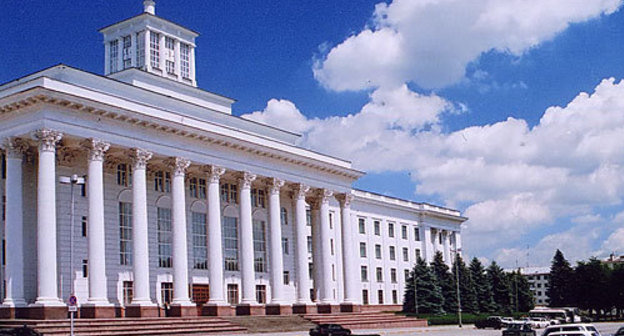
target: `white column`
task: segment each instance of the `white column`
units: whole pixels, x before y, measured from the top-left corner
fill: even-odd
[[[358,263],[355,257],[355,252],[357,248],[354,235],[353,226],[354,224],[351,219],[350,204],[354,197],[348,193],[340,196],[339,200],[341,204],[342,242],[343,272],[344,288],[344,303],[351,304],[357,304],[360,290],[359,281],[357,280],[358,272]]]
[[[296,204],[295,207],[295,252],[296,288],[296,304],[311,304],[308,269],[307,235],[306,230],[306,206],[305,197],[310,188],[302,184],[298,184],[295,188],[294,196]]]
[[[129,36],[131,36],[131,46],[130,50],[131,54],[131,66],[133,67],[137,67],[138,63],[137,55],[138,45],[137,33],[133,33]]]
[[[426,225],[422,225],[422,221],[419,226],[423,236],[422,239],[422,252],[424,252],[423,259],[427,262],[433,262],[434,251],[431,238],[432,238],[432,228]]]
[[[208,177],[208,195],[207,199],[208,217],[207,237],[209,270],[209,304],[222,305],[226,305],[223,278],[223,270],[224,266],[222,246],[222,233],[219,184],[220,178],[225,172],[224,168],[213,166],[208,166],[206,170]]]
[[[151,35],[150,30],[146,29],[143,37],[144,41],[144,49],[145,65],[145,69],[146,71],[150,72],[152,71],[151,60],[151,46],[150,42],[151,40],[150,33]]]
[[[3,147],[6,153],[6,177],[5,194],[6,196],[5,213],[6,264],[5,268],[6,296],[3,302],[3,305],[14,307],[22,307],[26,305],[24,298],[24,293],[23,232],[23,188],[22,169],[23,156],[28,147],[26,143],[21,139],[17,138],[9,138],[4,141]]]
[[[322,267],[323,261],[321,258],[321,248],[320,241],[321,243],[320,226],[320,205],[318,199],[313,199],[310,203],[311,227],[312,249],[312,259],[313,267],[312,271],[313,289],[315,294],[314,301],[319,303],[321,295],[320,293],[322,285],[321,276],[322,278]]]
[[[181,73],[181,67],[180,48],[180,42],[179,40],[175,40],[174,48],[175,68],[175,73],[179,80],[180,79],[182,78]]]
[[[254,260],[253,237],[252,209],[251,204],[251,185],[257,176],[248,172],[243,172],[239,180],[240,207],[240,224],[241,228],[240,233],[241,258],[242,296],[241,304],[257,304],[255,296],[255,283]]]
[[[329,199],[333,196],[333,192],[326,189],[319,190],[320,222],[320,252],[322,263],[322,268],[320,300],[321,303],[333,303],[333,294],[331,289],[332,273],[331,265],[332,265],[331,255],[330,238],[329,213]]]
[[[449,231],[445,230],[442,231],[443,245],[443,252],[444,260],[447,265],[451,265],[451,261],[450,240],[450,235]]]
[[[172,158],[167,162],[172,169],[172,211],[173,249],[173,277],[174,287],[172,304],[187,306],[192,306],[189,296],[188,285],[187,228],[186,212],[185,193],[185,173],[190,164],[189,160],[182,158]]]
[[[283,265],[282,237],[281,226],[281,217],[280,188],[284,185],[284,181],[276,178],[271,178],[269,188],[269,219],[270,239],[269,258],[271,274],[270,282],[271,286],[271,295],[272,293],[271,303],[276,304],[284,304]]]
[[[118,40],[117,38],[117,71],[121,71],[124,70],[123,59],[124,59],[123,54],[123,49],[124,44],[123,42],[123,38],[119,38]]]
[[[35,304],[47,306],[63,305],[58,295],[57,268],[57,234],[56,211],[56,144],[62,137],[62,133],[47,129],[42,129],[34,132],[34,138],[39,141],[37,192],[37,284],[38,294]]]
[[[191,77],[193,84],[193,86],[196,86],[196,74],[195,55],[195,48],[196,47],[192,46],[190,48],[190,71]]]
[[[160,55],[159,62],[160,60],[159,65],[161,72],[166,75],[167,74],[166,67],[166,58],[167,60],[166,54],[167,56],[166,48],[166,44],[165,39],[166,41],[165,35],[161,33],[159,36],[159,57]]]
[[[148,237],[147,193],[146,184],[146,167],[147,161],[151,159],[153,153],[140,149],[133,149],[131,154],[133,161],[132,188],[133,186],[132,222],[133,228],[132,233],[134,258],[133,262],[134,282],[134,294],[132,302],[133,305],[153,305],[150,295]]]
[[[89,139],[85,144],[88,151],[88,176],[87,180],[88,196],[88,269],[89,295],[88,302],[91,304],[108,304],[107,293],[106,271],[105,254],[106,256],[105,234],[103,164],[105,152],[109,149],[110,145],[108,143],[95,139]]]
[[[109,75],[111,70],[110,67],[110,42],[106,42],[104,43],[105,49],[105,67],[104,71],[105,75]]]

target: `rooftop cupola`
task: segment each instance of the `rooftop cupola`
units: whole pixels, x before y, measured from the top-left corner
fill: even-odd
[[[104,35],[105,55],[105,75],[116,78],[128,77],[127,71],[136,69],[178,82],[197,87],[195,73],[195,38],[199,35],[196,32],[155,15],[155,0],[143,0],[144,12],[138,15],[101,29],[100,32]]]

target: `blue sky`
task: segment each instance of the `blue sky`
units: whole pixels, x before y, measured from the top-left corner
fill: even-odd
[[[616,252],[624,255],[624,150],[620,149],[624,138],[624,89],[619,83],[624,74],[624,15],[620,0],[568,1],[419,0],[369,1],[187,1],[157,0],[156,14],[199,32],[197,55],[197,78],[201,88],[235,98],[234,114],[303,133],[302,146],[350,159],[356,167],[371,172],[355,186],[399,197],[458,208],[472,219],[465,224],[464,248],[469,255],[498,260],[508,266],[519,264],[545,265],[559,247],[573,260]],[[0,42],[5,46],[0,69],[0,83],[60,63],[102,74],[104,51],[97,29],[142,12],[142,1],[31,1],[0,1]]]

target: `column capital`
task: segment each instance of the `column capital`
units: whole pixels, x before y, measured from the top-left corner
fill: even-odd
[[[306,194],[309,192],[310,188],[310,187],[301,183],[299,183],[295,185],[294,190],[294,195],[293,195],[296,199],[305,200]]]
[[[14,137],[7,137],[2,142],[2,147],[5,151],[8,158],[21,159],[28,149],[29,146],[25,140],[20,138]]]
[[[251,183],[256,179],[256,175],[246,171],[240,174],[239,177],[240,188],[242,189],[251,188]]]
[[[82,142],[83,147],[88,150],[88,157],[89,161],[103,161],[105,153],[110,148],[110,144],[99,139],[91,138],[86,140]]]
[[[204,171],[208,174],[209,179],[209,183],[219,183],[220,178],[224,173],[225,175],[225,168],[218,166],[212,165],[208,165],[204,167]]]
[[[191,161],[187,159],[179,157],[171,157],[165,161],[165,164],[170,168],[171,168],[174,176],[184,176],[185,173],[187,169],[190,165]]]
[[[329,198],[333,196],[333,191],[324,188],[318,190],[318,194],[317,194],[319,202],[322,204],[328,204],[329,202]]]
[[[33,132],[32,135],[33,139],[39,142],[38,147],[39,147],[39,151],[54,152],[56,148],[56,144],[62,139],[64,133],[46,128],[42,128]]]
[[[132,148],[131,151],[130,155],[132,159],[133,165],[135,169],[145,169],[148,161],[152,158],[153,154],[153,153],[146,150],[141,149],[137,148]]]
[[[269,181],[269,188],[270,194],[279,194],[280,190],[280,188],[284,186],[284,181],[278,178],[270,178]]]
[[[351,202],[354,200],[354,196],[352,194],[348,193],[343,193],[345,194],[339,194],[335,196],[336,198],[340,203],[343,208],[347,208],[350,207]]]

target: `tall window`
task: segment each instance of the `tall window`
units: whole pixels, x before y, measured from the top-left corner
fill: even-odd
[[[120,246],[120,265],[132,265],[132,203],[119,202],[119,207]]]
[[[206,180],[201,178],[196,178],[194,177],[189,180],[189,190],[190,196],[196,198],[205,199],[206,197]]]
[[[265,304],[266,302],[266,286],[264,285],[256,285],[256,301],[260,304]]]
[[[374,221],[374,234],[378,236],[380,236],[380,221]]]
[[[111,73],[119,71],[118,65],[119,49],[119,44],[117,40],[116,40],[109,42],[109,65],[110,71]]]
[[[230,271],[239,271],[238,252],[238,227],[237,218],[233,217],[223,217],[223,230],[224,250],[224,254],[225,270]]]
[[[397,290],[392,290],[392,300],[393,304],[397,304],[398,302],[398,294]]]
[[[288,255],[289,255],[289,243],[288,238],[282,238],[282,246],[283,254]]]
[[[165,303],[169,304],[172,302],[173,296],[173,283],[169,282],[162,282],[161,285],[161,293],[162,303],[165,304]]]
[[[181,74],[183,78],[189,78],[191,77],[190,70],[190,54],[191,54],[189,45],[182,43],[180,45],[180,56]]]
[[[367,305],[369,304],[369,291],[367,289],[363,289],[362,292],[362,304]]]
[[[392,283],[397,283],[397,270],[395,268],[391,268],[390,272],[391,280]]]
[[[283,284],[285,285],[289,285],[290,283],[290,276],[289,271],[284,271],[283,274]]]
[[[150,63],[152,68],[156,68],[156,69],[160,68],[160,35],[157,33],[150,31]]]
[[[359,218],[358,221],[359,229],[359,233],[361,234],[365,234],[366,232],[365,223],[365,219],[363,218]]]
[[[408,269],[404,269],[404,281],[407,282],[410,276],[410,270]]]
[[[259,220],[253,220],[253,233],[254,255],[254,266],[255,272],[266,272],[267,269],[266,264],[266,240],[265,221]]]
[[[131,52],[132,40],[130,35],[123,37],[123,45],[122,54],[123,64],[123,68],[126,69],[130,68],[132,65],[132,56]]]
[[[383,304],[384,302],[384,295],[383,290],[378,290],[378,304]]]
[[[237,284],[228,284],[227,287],[227,299],[229,304],[231,305],[235,305],[239,303],[238,286]]]
[[[308,253],[312,253],[313,251],[313,243],[312,238],[311,236],[307,236],[307,249]]]
[[[227,203],[236,203],[238,202],[237,193],[237,186],[238,185],[225,183],[221,185],[221,201]]]
[[[117,167],[117,184],[121,186],[127,187],[131,185],[131,178],[132,176],[130,166],[127,164],[118,164]]]
[[[414,239],[415,241],[419,241],[421,240],[420,237],[420,231],[418,227],[417,227],[415,228],[414,229]]]
[[[376,270],[376,278],[377,282],[382,282],[383,280],[383,271],[381,267],[377,267]]]
[[[165,41],[166,61],[165,60],[166,68],[166,72],[170,74],[175,74],[175,41],[174,39],[169,37],[165,37]]]
[[[172,267],[172,237],[171,214],[171,209],[158,207],[157,210],[158,238],[158,253],[159,267]]]
[[[382,252],[381,251],[381,245],[377,244],[375,246],[375,253],[376,259],[381,259]]]
[[[253,188],[251,191],[251,198],[252,206],[255,207],[265,208],[266,206],[266,200],[265,191],[260,189]]]
[[[408,248],[405,247],[402,249],[403,253],[403,261],[408,262],[409,260],[409,255]]]
[[[207,269],[207,245],[206,222],[206,216],[204,213],[192,212],[192,224],[193,246],[194,268],[197,269]]]
[[[312,226],[312,218],[311,211],[310,209],[306,209],[306,225],[308,226]]]
[[[388,223],[388,236],[390,237],[394,237],[394,223]]]
[[[421,250],[419,249],[415,249],[415,255],[417,261],[421,256]]]
[[[281,224],[285,226],[288,225],[288,220],[287,211],[285,207],[282,207],[281,209],[280,216]]]
[[[171,188],[171,177],[169,172],[159,171],[155,172],[154,185],[155,191],[160,192],[170,192]]]
[[[406,225],[402,225],[401,228],[402,235],[402,239],[408,239],[408,227]]]
[[[83,259],[82,262],[82,276],[83,278],[87,278],[88,276],[88,261],[87,259]]]
[[[145,32],[143,31],[136,34],[137,45],[136,52],[136,62],[137,62],[136,66],[140,68],[144,67],[145,65]]]
[[[334,214],[335,213],[331,212],[329,214],[329,225],[330,229],[333,229],[333,224]]]
[[[368,273],[367,266],[361,266],[361,281],[364,282],[368,282]]]
[[[360,242],[360,255],[363,259],[364,258],[367,256],[366,249],[366,243],[364,242]]]
[[[128,305],[131,304],[133,297],[133,282],[131,281],[124,281],[122,286],[123,303],[124,305]]]
[[[390,260],[394,261],[395,259],[396,261],[396,253],[395,248],[394,246],[390,246],[389,248],[389,252]]]

